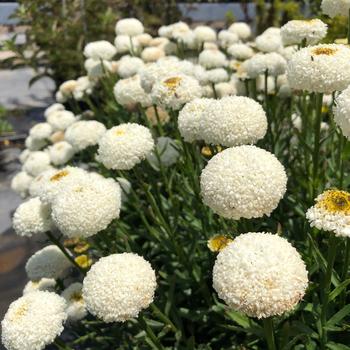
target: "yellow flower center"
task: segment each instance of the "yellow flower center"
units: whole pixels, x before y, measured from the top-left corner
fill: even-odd
[[[183,79],[180,77],[171,77],[173,78],[169,78],[164,81],[164,85],[170,90],[175,90],[181,81]]]
[[[124,130],[120,130],[120,129],[116,131],[115,134],[116,136],[120,136],[125,135],[125,131]]]
[[[27,302],[23,302],[22,304],[18,306],[18,308],[14,311],[13,318],[15,320],[17,320],[22,317],[27,313],[28,309],[28,304]]]
[[[59,172],[54,175],[50,178],[50,182],[51,180],[52,182],[62,180],[60,179],[68,175],[69,173],[69,171],[67,170],[63,170]]]
[[[329,56],[334,55],[337,51],[337,49],[336,48],[326,47],[320,47],[312,50],[312,53],[315,55],[325,55]]]
[[[317,202],[316,207],[322,208],[329,212],[334,213],[341,213],[346,215],[350,215],[350,193],[345,191],[337,190],[330,190],[325,192],[324,191],[323,198]]]
[[[82,242],[80,243],[74,247],[74,252],[78,253],[79,254],[80,254],[86,251],[90,248],[90,245],[89,244],[85,242]]]
[[[233,241],[233,239],[225,235],[216,235],[214,236],[208,240],[207,245],[209,249],[213,252],[219,252],[224,249],[227,245]]]
[[[82,302],[83,300],[83,298],[81,292],[76,292],[72,294],[70,298],[73,301],[78,302]]]
[[[83,268],[87,268],[92,265],[92,261],[87,255],[83,254],[84,255],[80,255],[75,258],[75,262],[81,267]]]

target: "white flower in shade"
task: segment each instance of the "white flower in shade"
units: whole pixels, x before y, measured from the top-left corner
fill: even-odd
[[[43,278],[51,278],[55,279],[63,277],[67,269],[72,266],[69,260],[59,248],[55,245],[49,245],[38,251],[29,258],[26,264],[25,268],[29,279],[33,281],[38,281]]]
[[[237,43],[229,46],[227,51],[229,55],[230,55],[236,59],[239,60],[245,60],[251,58],[254,54],[254,52],[252,48],[245,44],[241,43]]]
[[[76,121],[76,119],[73,113],[69,111],[63,110],[65,111],[57,111],[50,114],[47,118],[47,122],[52,126],[53,130],[57,131],[60,130],[65,130],[65,129]]]
[[[350,1],[348,0],[322,0],[321,5],[322,12],[332,18],[338,15],[349,17]]]
[[[60,141],[49,147],[48,151],[49,153],[51,163],[57,166],[66,164],[74,155],[75,151],[71,144],[66,141]]]
[[[321,44],[319,45],[306,47],[295,53],[288,62],[287,73],[290,86],[294,89],[299,90],[305,90],[311,92],[328,93],[344,90],[350,83],[350,48],[344,45],[332,44]]]
[[[86,317],[87,315],[86,305],[82,295],[82,287],[83,287],[82,283],[76,282],[73,283],[62,292],[61,295],[66,301],[67,306],[66,311],[68,317],[68,321],[73,322],[78,321]]]
[[[137,317],[140,311],[146,308],[153,302],[156,285],[156,278],[155,273],[150,264],[142,257],[136,254],[130,253],[124,253],[122,254],[115,254],[102,258],[91,267],[83,281],[83,297],[86,303],[88,311],[105,322],[122,322]]]
[[[219,50],[215,50],[208,49],[204,50],[199,54],[199,59],[198,57],[199,64],[206,68],[214,68],[227,66],[228,63],[225,54]]]
[[[63,96],[68,98],[72,97],[73,93],[73,92],[75,89],[77,84],[76,80],[69,80],[64,82],[59,86],[59,90],[62,95]]]
[[[239,40],[239,38],[237,34],[229,31],[227,30],[221,30],[218,35],[218,37],[219,43],[222,48],[227,48],[231,45],[238,42]]]
[[[181,135],[186,142],[192,142],[201,138],[199,136],[199,132],[202,122],[202,115],[215,100],[206,98],[197,98],[186,104],[183,108],[179,113],[178,120],[178,127]]]
[[[201,85],[202,91],[202,97],[209,98],[215,98],[215,96],[212,84],[208,84],[204,85]]]
[[[334,119],[336,123],[340,128],[343,134],[346,138],[350,140],[350,87],[348,87],[339,95],[337,97],[335,101],[335,106],[333,107],[333,111]]]
[[[211,103],[202,116],[199,137],[209,144],[219,144],[230,147],[245,144],[253,144],[265,136],[267,129],[267,120],[265,112],[259,103],[247,97],[233,96],[229,96]]]
[[[150,34],[146,33],[142,33],[135,36],[135,38],[138,42],[140,45],[144,47],[149,45],[150,41],[152,40],[152,36]]]
[[[33,151],[38,151],[47,145],[47,141],[45,139],[37,140],[39,139],[34,139],[30,136],[28,136],[25,141],[25,145],[28,150]]]
[[[169,122],[170,118],[169,114],[163,109],[159,107],[151,106],[146,109],[145,113],[148,120],[152,126],[156,126],[159,122],[162,126],[163,125]]]
[[[131,106],[139,104],[144,107],[147,107],[153,104],[150,96],[145,92],[141,86],[141,81],[139,75],[135,75],[129,78],[119,80],[115,85],[113,90],[116,100],[120,105],[125,106]]]
[[[76,122],[68,127],[66,131],[64,136],[66,141],[67,141],[73,146],[74,150],[79,151],[86,149],[87,147],[96,145],[101,137],[106,131],[106,127],[101,123],[95,120],[91,120],[89,121],[80,121]]]
[[[84,63],[84,67],[87,72],[89,78],[94,79],[99,78],[109,72],[112,72],[113,68],[112,62],[111,62],[107,60],[97,60],[90,58],[88,58]]]
[[[257,36],[255,41],[257,49],[263,52],[277,52],[282,46],[282,41],[280,35],[272,34],[262,34],[262,35]]]
[[[30,137],[34,140],[39,140],[48,139],[52,133],[53,130],[52,129],[51,125],[47,123],[38,123],[30,129],[29,132]]]
[[[251,29],[246,23],[242,22],[235,22],[237,23],[233,23],[228,29],[229,31],[234,33],[237,34],[240,39],[244,41],[250,38],[251,34]]]
[[[61,104],[61,103],[65,103],[67,101],[67,97],[63,95],[61,91],[58,90],[55,95],[55,98],[57,102]]]
[[[57,169],[53,168],[49,168],[34,178],[32,180],[29,186],[29,192],[30,196],[35,197],[39,197],[43,190],[45,181],[49,181],[50,177],[57,172]]]
[[[47,118],[49,114],[52,114],[50,113],[62,110],[65,110],[65,106],[60,103],[55,103],[49,106],[49,107],[45,109],[44,114],[45,118]]]
[[[263,74],[267,71],[269,76],[277,76],[285,73],[287,64],[286,60],[278,53],[272,52],[273,53],[261,54],[257,54],[244,62],[244,66],[247,72],[247,73],[250,78],[255,78],[262,74]]]
[[[99,41],[91,42],[86,45],[84,49],[83,53],[87,58],[91,58],[97,60],[111,60],[116,53],[117,51],[114,45],[113,45],[109,42],[105,40],[101,40]]]
[[[116,24],[115,31],[117,35],[121,35],[134,36],[144,33],[144,29],[143,25],[138,19],[134,18],[123,18],[125,19],[118,20]]]
[[[100,139],[99,144],[98,153],[96,157],[98,161],[102,163],[106,168],[111,169],[129,170],[142,161],[154,148],[154,141],[150,132],[149,129],[141,125],[133,123],[127,123],[125,124],[121,124],[108,130]]]
[[[138,73],[140,69],[144,68],[144,63],[140,58],[127,55],[122,57],[119,62],[118,71],[118,75],[123,78],[127,78],[132,76]]]
[[[84,182],[89,177],[88,173],[84,170],[80,168],[68,166],[61,169],[52,170],[44,172],[39,177],[34,180],[32,184],[37,183],[35,191],[39,196],[42,202],[46,204],[51,204],[55,198],[64,188],[68,188],[70,186],[74,186],[78,183]],[[30,188],[30,192],[32,193],[33,184]]]
[[[30,236],[41,233],[44,233],[48,231],[52,228],[52,223],[50,213],[50,208],[42,203],[38,197],[34,197],[19,205],[14,214],[13,219],[13,227],[17,235],[30,237]]]
[[[38,175],[49,168],[50,168],[50,158],[47,152],[40,151],[31,152],[31,153],[23,165],[23,170],[27,172],[28,174],[32,176],[36,176]]]
[[[172,38],[174,38],[179,45],[184,45],[182,46],[186,49],[196,49],[198,44],[197,45],[196,36],[194,32],[188,28],[188,29],[183,31],[179,30],[174,30],[172,34]]]
[[[294,247],[285,239],[275,234],[260,232],[248,232],[237,237],[218,254],[213,270],[213,286],[218,294],[219,298],[223,299],[228,306],[251,317],[264,318],[281,315],[292,310],[304,296],[308,283],[308,272],[300,255]]]
[[[328,190],[319,195],[315,200],[316,204],[307,211],[306,216],[312,227],[315,227],[321,230],[333,232],[336,236],[345,237],[350,237],[350,192],[334,189],[332,190]]]
[[[77,84],[75,89],[73,92],[73,97],[78,101],[83,99],[84,95],[84,94],[88,94],[88,95],[92,93],[92,90],[94,86],[94,82],[87,76],[81,76],[76,80]]]
[[[185,32],[190,30],[190,29],[187,23],[180,21],[166,26],[162,26],[158,29],[158,33],[160,37],[168,38],[169,39],[173,37],[173,32]]]
[[[166,56],[164,49],[160,47],[147,47],[145,48],[144,48],[141,54],[141,57],[144,62],[154,62],[161,58]]]
[[[265,85],[265,76],[264,74],[260,74],[257,78],[256,76],[256,87],[257,91],[262,92],[264,93],[265,91],[266,86]],[[275,77],[269,76],[268,75],[267,82],[267,93],[270,94],[274,94],[275,92],[276,87],[275,84]]]
[[[225,82],[225,81],[229,80],[229,76],[227,72],[224,68],[218,68],[214,69],[208,70],[205,72],[205,80],[206,82],[215,83]]]
[[[242,217],[248,219],[261,217],[264,215],[270,215],[284,195],[286,190],[287,177],[283,166],[274,155],[269,152],[254,146],[246,145],[242,146],[229,148],[212,157],[202,172],[201,177],[201,191],[204,203],[221,216],[237,220]]]
[[[59,230],[65,235],[69,237],[89,237],[105,229],[115,219],[119,217],[121,202],[121,192],[119,184],[111,178],[107,179],[101,176],[96,176],[91,174],[88,178],[65,187],[62,186],[61,190],[52,202],[52,220]]]
[[[212,42],[216,41],[216,33],[211,27],[207,26],[200,25],[195,28],[194,31],[193,30],[197,42],[200,44],[206,42]]]
[[[42,291],[29,293],[12,302],[2,321],[2,342],[7,350],[41,350],[54,341],[56,337],[62,333],[63,329],[63,325],[67,316],[65,312],[66,305],[64,299],[54,293]]]
[[[23,198],[27,196],[28,194],[29,187],[33,180],[33,177],[28,174],[27,172],[23,171],[21,171],[14,176],[11,182],[11,189],[17,193]]]
[[[232,95],[236,95],[237,91],[235,85],[231,82],[222,82],[215,84],[215,86],[214,87],[218,98],[221,98]]]
[[[118,35],[115,39],[114,43],[116,47],[118,55],[119,54],[131,53],[134,54],[139,51],[141,47],[139,43],[135,37],[131,37],[126,35]]]
[[[279,53],[288,61],[289,61],[294,53],[298,51],[298,47],[297,45],[294,45],[290,46],[284,47],[279,50]]]
[[[198,81],[194,78],[183,74],[177,75],[170,75],[158,82],[156,82],[152,89],[151,96],[153,101],[156,105],[166,109],[178,110],[181,109],[184,104],[192,100],[197,97],[201,97],[202,91]]]
[[[38,281],[29,281],[25,286],[23,290],[23,295],[30,293],[40,291],[42,291],[55,292],[56,282],[54,279],[48,278],[43,278]]]
[[[285,45],[301,44],[305,40],[307,45],[313,45],[317,43],[325,37],[327,33],[327,25],[319,19],[313,19],[309,20],[292,20],[286,23],[281,29],[281,35],[284,46]]]
[[[28,149],[24,149],[20,154],[19,156],[19,160],[21,164],[23,164],[30,154],[32,152]]]

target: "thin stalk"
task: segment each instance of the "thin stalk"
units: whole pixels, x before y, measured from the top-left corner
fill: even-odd
[[[270,318],[265,318],[263,321],[263,325],[265,338],[268,346],[268,350],[276,350],[275,338],[274,333],[273,318],[269,317]]]
[[[340,131],[339,136],[338,157],[338,164],[337,168],[339,169],[339,189],[341,189],[343,185],[344,175],[344,163],[342,155],[344,147],[344,137]]]
[[[215,84],[213,83],[211,83],[212,88],[215,100],[216,99],[218,99],[217,90],[216,92]]]
[[[56,245],[62,252],[67,258],[79,271],[85,275],[86,273],[86,272],[82,267],[77,264],[73,257],[69,254],[65,248],[58,239],[51,234],[51,232],[46,232],[46,234],[50,241]]]
[[[346,238],[345,249],[344,261],[343,268],[341,276],[341,281],[345,281],[347,279],[348,275],[348,271],[350,260],[350,239],[348,238]],[[345,288],[341,295],[341,307],[344,307],[346,302],[346,290]]]
[[[312,159],[313,161],[313,173],[312,180],[313,178],[312,185],[312,198],[315,198],[316,192],[317,194],[318,184],[319,164],[320,142],[320,130],[322,119],[322,106],[323,94],[321,93],[316,93],[315,97],[316,107],[316,111],[314,125],[314,146]]]
[[[164,348],[160,342],[158,338],[154,333],[150,326],[146,323],[145,319],[144,319],[142,314],[140,314],[138,320],[141,327],[146,333],[151,342],[154,346],[156,349],[163,350]]]
[[[58,349],[63,350],[72,350],[72,348],[65,344],[60,338],[56,338],[54,342],[54,343],[57,347]]]
[[[347,37],[347,41],[349,45],[350,43],[350,10],[349,8],[348,19],[348,26]]]
[[[327,315],[329,300],[329,294],[331,285],[331,281],[332,273],[336,255],[337,239],[332,233],[331,235],[328,244],[327,267],[322,288],[323,299],[321,311],[321,347],[323,350],[326,349],[327,337],[326,322],[327,324]]]

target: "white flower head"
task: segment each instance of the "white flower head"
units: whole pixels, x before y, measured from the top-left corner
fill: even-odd
[[[207,83],[219,83],[224,82],[229,80],[229,76],[227,72],[224,68],[214,68],[216,69],[211,69],[206,71],[204,81]]]
[[[327,25],[319,19],[312,19],[310,20],[292,20],[286,23],[281,29],[281,34],[282,40],[284,45],[288,45],[301,44],[305,40],[308,45],[312,45],[316,44],[326,36],[327,32]]]
[[[197,97],[201,97],[202,91],[198,81],[193,77],[182,74],[176,75],[170,75],[159,81],[155,83],[152,89],[151,96],[153,101],[156,105],[166,109],[177,110],[181,109],[184,104],[192,100]]]
[[[194,30],[194,33],[197,43],[202,44],[200,43],[209,42],[215,42],[216,40],[216,33],[212,28],[208,26],[200,25],[201,26],[197,26]]]
[[[96,80],[97,79],[107,74],[108,73],[113,71],[113,65],[111,61],[105,60],[100,60],[89,58],[84,62],[84,67],[87,72],[89,78]],[[74,92],[78,85],[79,84],[77,84],[74,90]]]
[[[245,41],[251,37],[251,29],[248,24],[247,24],[243,22],[235,22],[237,23],[233,23],[228,29],[229,31],[234,33],[238,35],[238,36],[241,40]]]
[[[343,91],[350,83],[350,48],[344,45],[332,44],[318,44],[320,45],[306,47],[295,53],[288,62],[287,73],[290,86],[294,89],[299,90],[305,90],[310,92],[329,93],[336,91]]]
[[[260,232],[250,232],[237,237],[218,254],[213,270],[213,286],[220,298],[224,300],[228,306],[251,317],[264,318],[283,314],[292,310],[304,295],[308,284],[308,274],[304,263],[296,249],[285,239],[275,234]]]
[[[57,111],[50,114],[47,118],[47,122],[52,126],[53,130],[57,131],[61,130],[63,131],[69,126],[76,121],[76,119],[73,113],[69,111],[63,110],[65,111]]]
[[[211,68],[223,67],[227,66],[228,62],[226,57],[224,53],[219,50],[215,49],[205,49],[200,53],[198,58],[199,64],[206,68],[210,69]]]
[[[152,36],[150,34],[146,33],[142,33],[135,36],[135,38],[141,46],[145,47],[149,45],[150,41],[152,40]]]
[[[42,291],[55,292],[56,282],[54,279],[50,278],[43,278],[38,281],[28,281],[23,290],[23,295],[30,293],[40,291]]]
[[[322,0],[321,5],[322,12],[332,18],[338,15],[344,16],[348,17],[349,13],[350,5],[350,1],[348,0]]]
[[[65,110],[65,106],[63,104],[59,103],[55,103],[49,106],[49,107],[45,109],[44,114],[45,118],[47,118],[49,114],[52,114],[50,113],[62,110]]]
[[[254,54],[254,53],[253,49],[249,46],[245,44],[241,43],[236,43],[229,46],[227,51],[229,55],[230,55],[236,59],[239,60],[243,60],[241,61],[251,58]]]
[[[214,87],[218,98],[222,98],[227,96],[236,95],[237,92],[235,84],[231,82],[220,82],[215,84],[215,87]]]
[[[16,210],[13,217],[13,227],[16,233],[21,236],[26,236],[30,237],[34,234],[44,233],[48,231],[52,228],[52,223],[50,213],[50,208],[42,203],[38,197],[30,199],[19,206]]]
[[[139,312],[143,309],[147,308],[153,300],[156,286],[156,278],[155,273],[150,264],[142,257],[136,254],[130,253],[125,253],[121,254],[115,254],[102,258],[91,267],[83,282],[83,297],[90,312],[105,322],[123,322],[127,320],[138,316]]]
[[[38,251],[28,259],[25,268],[29,279],[33,281],[38,281],[43,278],[51,278],[55,279],[60,278],[64,276],[68,268],[71,267],[71,263],[61,250],[55,245],[50,245],[45,247]]]
[[[76,282],[68,286],[60,295],[65,299],[67,304],[66,311],[68,318],[68,322],[75,322],[85,318],[87,314],[86,305],[82,295],[82,287],[83,287],[82,283]]]
[[[40,174],[42,172],[50,168],[50,158],[47,152],[41,151],[36,151],[31,153],[23,165],[23,170],[27,172],[28,174],[32,176],[36,176]]]
[[[141,57],[144,62],[155,62],[161,58],[166,56],[166,54],[163,48],[159,47],[147,47],[145,48],[144,48],[141,54]]]
[[[342,133],[346,138],[350,140],[350,88],[348,87],[339,95],[337,97],[335,101],[335,105],[333,108],[334,119],[336,123],[340,128],[342,132]]]
[[[272,34],[268,34],[264,33],[264,34],[258,36],[255,41],[257,49],[263,52],[269,53],[270,52],[276,52],[280,50],[282,46],[282,40],[280,36],[281,35]]]
[[[63,82],[59,87],[59,91],[62,95],[64,97],[69,98],[73,96],[73,92],[75,89],[77,84],[76,80],[70,80]]]
[[[62,333],[63,329],[63,324],[66,319],[65,309],[66,305],[64,299],[54,293],[42,291],[29,293],[12,302],[2,322],[2,342],[7,350],[41,350],[54,341],[56,337]]]
[[[116,53],[117,52],[116,47],[109,42],[105,40],[101,40],[99,41],[91,42],[86,45],[83,52],[85,57],[90,58],[97,60],[111,60]]]
[[[121,58],[119,62],[118,71],[118,75],[123,78],[127,78],[131,77],[139,72],[139,70],[143,68],[144,66],[144,62],[140,58],[127,55]]]
[[[47,123],[43,122],[44,123],[38,123],[29,130],[29,134],[32,139],[36,141],[37,140],[44,140],[49,138],[53,131],[51,125]]]
[[[285,73],[286,69],[287,63],[283,56],[275,52],[264,54],[257,54],[244,62],[244,66],[249,77],[254,79],[261,74],[263,74],[267,71],[269,76],[277,76]]]
[[[80,151],[86,149],[87,147],[96,145],[101,137],[106,131],[106,127],[101,123],[95,120],[83,121],[83,120],[75,123],[71,125],[66,129],[64,137],[66,141],[70,143],[76,151]]]
[[[283,166],[274,155],[269,152],[254,146],[246,145],[227,149],[214,156],[203,170],[201,176],[201,191],[204,203],[221,216],[237,220],[242,217],[248,219],[261,217],[265,215],[270,215],[284,195],[286,190],[287,177]]]
[[[141,47],[139,41],[134,37],[129,36],[125,35],[118,35],[115,39],[114,43],[116,47],[118,55],[119,54],[132,53],[134,54],[139,51]]]
[[[222,48],[227,48],[231,45],[238,42],[239,40],[239,38],[237,34],[233,32],[231,32],[227,30],[221,30],[218,35],[218,37],[219,43]]]
[[[312,227],[315,227],[321,230],[333,232],[336,236],[345,237],[350,237],[350,193],[345,191],[333,189],[335,190],[328,190],[319,195],[315,200],[316,204],[307,211],[306,216]]]
[[[47,140],[43,139],[37,140],[39,139],[34,139],[30,136],[28,136],[25,141],[25,144],[26,148],[30,151],[38,151],[45,147],[47,144]]]
[[[20,171],[20,172],[16,174],[13,178],[11,182],[11,189],[17,193],[23,198],[24,198],[28,195],[29,187],[33,180],[33,177],[26,172],[24,171]]]
[[[144,28],[143,25],[138,19],[134,18],[123,18],[125,19],[118,20],[116,24],[115,31],[117,35],[121,35],[134,36],[142,34],[144,32]]]
[[[141,125],[133,123],[127,123],[125,124],[121,124],[108,130],[102,137],[99,142],[98,154],[96,158],[99,162],[103,163],[106,168],[111,169],[129,170],[142,161],[154,148],[154,141],[150,132],[149,129]]]
[[[53,164],[57,166],[66,164],[74,155],[75,152],[71,144],[66,141],[60,141],[49,147],[49,154],[52,165]]]
[[[32,180],[29,186],[29,193],[31,197],[40,197],[40,193],[44,192],[43,191],[45,181],[49,181],[50,177],[57,172],[57,169],[53,168],[49,168],[34,178]]]

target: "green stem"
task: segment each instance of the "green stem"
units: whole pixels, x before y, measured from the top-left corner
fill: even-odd
[[[157,337],[154,333],[150,326],[148,325],[142,315],[140,313],[138,320],[141,327],[146,333],[151,342],[154,346],[156,349],[163,350],[164,348]]]
[[[276,350],[275,338],[274,333],[273,318],[269,317],[264,319],[263,320],[264,333],[266,341],[268,346],[268,350]]]
[[[213,83],[211,83],[212,88],[215,100],[216,99],[218,99],[217,90],[216,92],[215,84]]]
[[[326,327],[329,298],[329,294],[331,285],[331,281],[332,273],[336,255],[337,238],[331,233],[328,244],[327,267],[322,288],[323,299],[321,311],[321,332],[322,330],[321,339],[321,343],[322,349],[326,349],[327,337],[327,332]]]
[[[341,277],[341,281],[345,281],[347,279],[348,275],[348,271],[350,260],[350,239],[348,238],[346,238],[345,249],[344,261],[342,273]],[[341,297],[341,307],[344,307],[346,302],[346,289],[343,290]]]
[[[60,338],[56,338],[54,342],[54,344],[59,348],[57,349],[64,350],[72,350],[72,348],[65,344]]]
[[[323,94],[321,93],[316,93],[315,97],[316,107],[316,112],[314,124],[314,147],[312,159],[313,161],[313,175],[312,180],[313,178],[312,185],[312,198],[315,198],[318,188],[318,182],[319,164],[320,142],[320,131],[322,119],[322,106]]]
[[[58,239],[51,234],[51,232],[46,232],[46,234],[50,241],[56,245],[62,252],[67,258],[81,273],[85,275],[86,273],[86,272],[82,267],[77,264],[73,257],[69,254],[65,248]]]
[[[349,8],[348,19],[348,26],[347,37],[347,41],[349,45],[350,43],[350,10]]]

